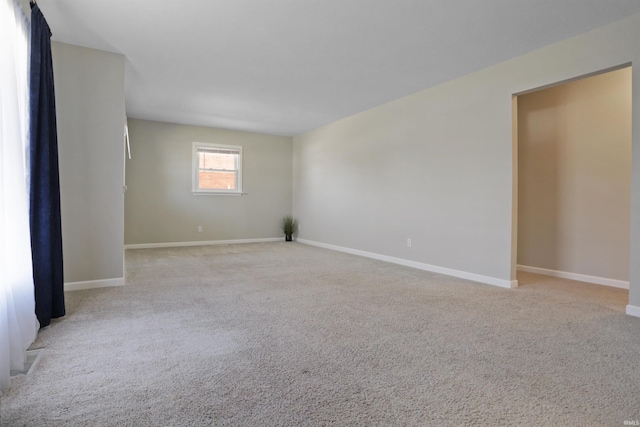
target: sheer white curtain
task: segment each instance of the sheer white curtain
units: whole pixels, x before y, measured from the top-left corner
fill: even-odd
[[[29,24],[21,7],[16,0],[0,0],[0,392],[10,387],[10,369],[23,369],[26,348],[34,341],[39,326],[35,314],[34,290],[32,273],[28,211],[28,162],[26,157],[28,140],[28,76]]]

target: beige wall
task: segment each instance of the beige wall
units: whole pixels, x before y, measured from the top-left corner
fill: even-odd
[[[618,280],[628,281],[629,269],[629,240],[631,177],[631,88],[632,69],[626,68],[620,70],[573,82],[518,97],[519,203],[518,264],[528,266]]]
[[[123,182],[124,66],[124,56],[106,52],[54,42],[52,49],[56,98],[60,173],[64,268],[65,282],[122,279],[124,275],[123,258],[124,227],[123,220],[124,201],[122,188]]]
[[[129,129],[132,159],[126,161],[125,234],[125,244],[149,244],[225,240],[276,238],[282,236],[280,229],[280,219],[292,211],[292,139],[287,137],[139,120],[129,118]],[[192,145],[193,141],[243,146],[243,191],[248,193],[242,196],[220,195],[193,195],[191,178],[192,166]],[[200,224],[203,228],[202,233],[196,230]]]
[[[350,117],[294,138],[294,213],[300,220],[300,238],[484,276],[506,283],[516,278],[514,260],[516,237],[515,193],[512,106],[512,95],[609,68],[640,60],[640,14],[432,88]],[[640,161],[634,167],[632,234],[630,302],[640,306],[640,244],[635,244],[640,228]],[[640,108],[633,111],[634,150],[640,149]],[[633,100],[640,102],[639,84],[634,84]],[[412,248],[406,246],[406,238],[412,238]],[[640,78],[634,68],[634,81]]]

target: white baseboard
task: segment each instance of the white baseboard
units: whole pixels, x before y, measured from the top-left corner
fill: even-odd
[[[619,280],[573,273],[541,268],[522,265],[518,265],[517,268],[520,271],[533,273],[568,279],[573,280],[590,283],[613,287],[625,289],[629,289],[629,282]]]
[[[506,288],[516,288],[518,284],[517,280],[506,280],[448,268],[436,266],[389,256],[358,250],[304,239],[303,239],[298,238],[297,241],[304,244],[347,253],[383,261],[410,267],[418,269],[437,273],[501,287]]]
[[[627,305],[626,308],[626,314],[629,315],[637,317],[640,317],[640,307],[631,305]]]
[[[121,286],[125,285],[124,278],[113,278],[111,279],[107,279],[87,281],[72,282],[68,282],[64,284],[64,291],[71,291],[91,289],[107,287]]]
[[[150,244],[128,244],[123,247],[126,249],[141,249],[156,248],[179,247],[199,246],[222,245],[234,244],[253,243],[275,242],[284,241],[284,236],[280,237],[272,238],[241,239],[231,240],[196,241],[188,242],[148,243]]]

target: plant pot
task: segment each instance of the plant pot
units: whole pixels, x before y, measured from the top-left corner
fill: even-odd
[[[289,242],[292,241],[292,235],[286,235],[285,237],[285,241]]]

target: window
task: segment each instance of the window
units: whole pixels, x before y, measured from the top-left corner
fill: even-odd
[[[242,195],[242,147],[195,142],[193,144],[193,167],[192,190],[194,194],[221,194]]]

